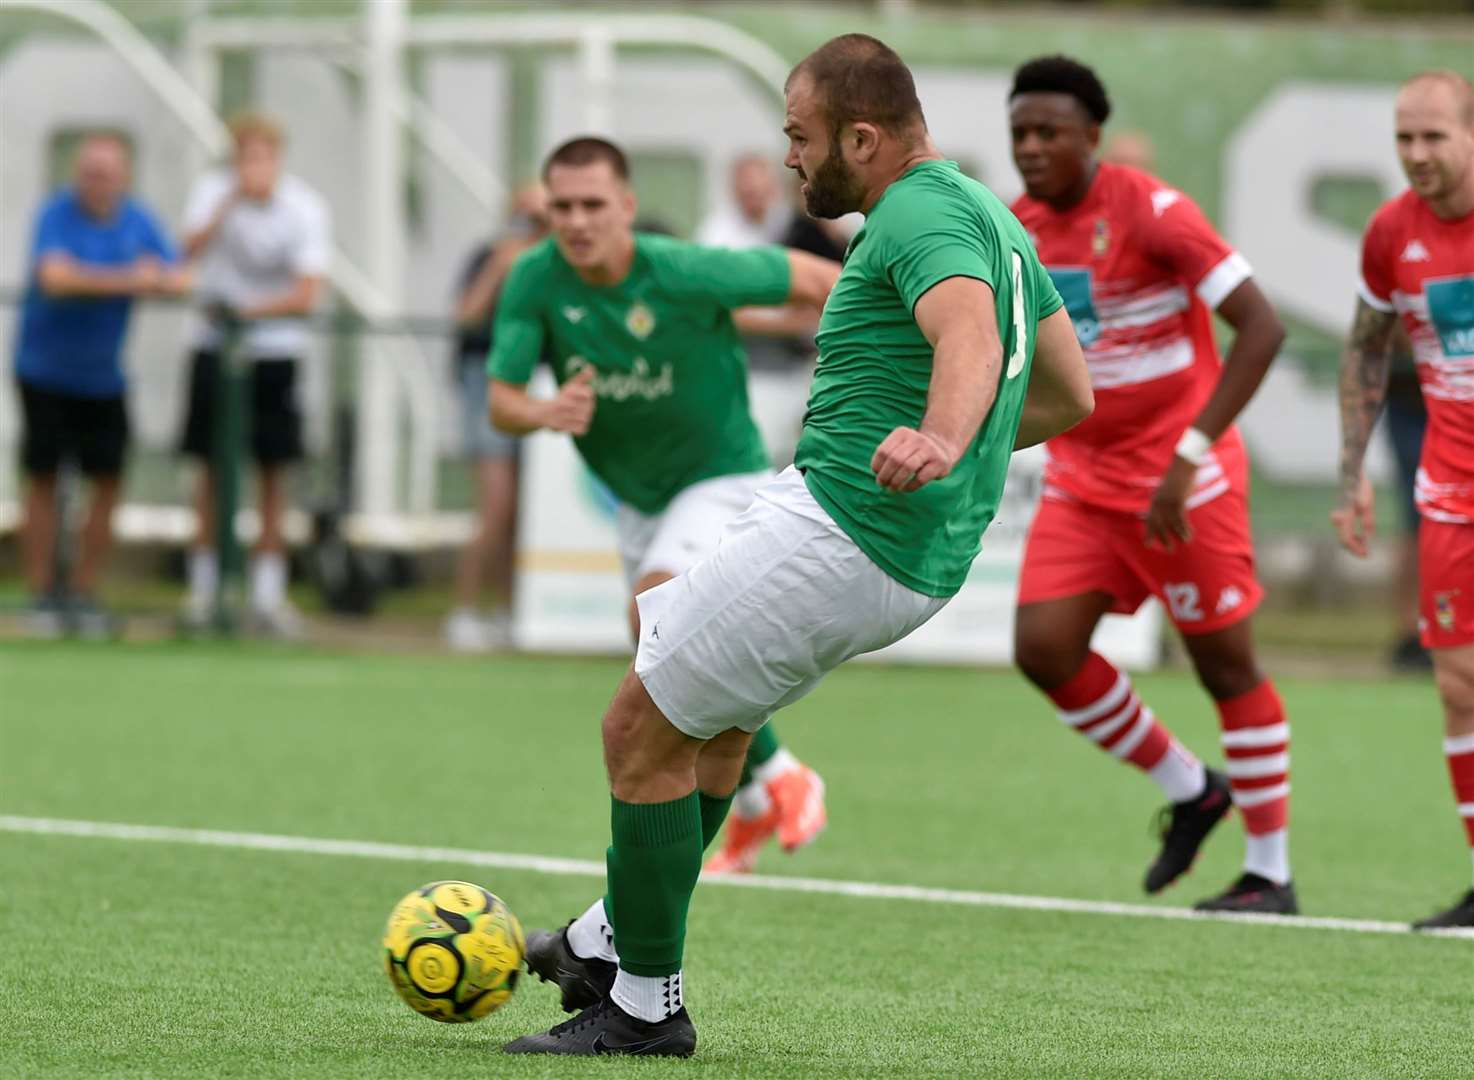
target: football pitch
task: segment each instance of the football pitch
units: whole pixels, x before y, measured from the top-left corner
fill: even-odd
[[[1468,886],[1469,867],[1440,755],[1437,699],[1428,681],[1279,679],[1293,725],[1293,855],[1304,914],[1346,922],[1272,925],[1168,916],[1231,881],[1243,849],[1237,821],[1224,823],[1193,872],[1163,900],[1143,900],[1137,882],[1155,847],[1147,827],[1159,800],[1150,783],[1066,731],[1014,673],[848,666],[779,720],[781,735],[829,783],[830,827],[809,850],[766,853],[758,871],[787,881],[697,888],[687,948],[688,1002],[701,1039],[692,1061],[508,1058],[501,1043],[562,1019],[552,987],[525,981],[509,1005],[479,1024],[434,1025],[396,999],[382,971],[379,940],[390,906],[412,887],[441,878],[472,879],[501,895],[528,927],[563,923],[597,895],[608,822],[597,722],[624,665],[610,661],[367,655],[214,645],[0,645],[0,1075],[11,1077],[851,1076],[1091,1076],[1095,1077],[1470,1076],[1474,940],[1385,932],[1447,904]],[[1141,677],[1142,696],[1195,750],[1219,760],[1212,707],[1184,674]]]

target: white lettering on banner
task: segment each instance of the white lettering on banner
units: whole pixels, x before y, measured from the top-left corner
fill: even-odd
[[[1236,131],[1225,153],[1220,226],[1255,268],[1257,284],[1284,310],[1339,338],[1350,324],[1359,280],[1360,234],[1317,216],[1310,205],[1315,184],[1327,175],[1375,179],[1387,198],[1406,186],[1395,155],[1393,109],[1396,86],[1288,82],[1276,88]],[[1274,365],[1239,421],[1256,466],[1276,480],[1304,483],[1333,481],[1338,469],[1338,410],[1334,385],[1313,380],[1302,366],[1282,360]],[[1373,481],[1391,476],[1391,459],[1381,425],[1366,461]]]
[[[1316,183],[1328,176],[1366,177],[1378,181],[1387,197],[1406,186],[1395,153],[1393,110],[1396,87],[1285,82],[1275,89],[1233,135],[1225,154],[1221,228],[1254,267],[1259,283],[1275,302],[1326,331],[1341,335],[1350,324],[1358,282],[1360,243],[1359,233],[1317,216],[1309,206]],[[1333,431],[1325,433],[1330,446],[1337,443]]]

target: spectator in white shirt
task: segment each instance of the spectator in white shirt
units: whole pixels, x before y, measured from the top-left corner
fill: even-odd
[[[310,343],[306,320],[318,301],[329,266],[331,246],[330,217],[325,201],[303,181],[282,171],[283,130],[275,121],[258,113],[246,113],[232,120],[233,156],[230,166],[205,174],[197,182],[188,201],[184,223],[186,256],[198,260],[197,289],[209,312],[195,328],[187,415],[182,442],[183,452],[201,461],[196,506],[200,526],[190,557],[185,620],[198,625],[209,619],[219,578],[212,456],[216,424],[216,389],[229,322],[243,323],[236,346],[249,366],[243,404],[251,437],[249,449],[257,465],[261,530],[250,567],[250,619],[257,630],[276,636],[299,636],[302,622],[286,598],[287,564],[283,520],[287,502],[285,482],[287,467],[303,455],[302,420],[297,398],[297,368]]]
[[[748,389],[752,413],[775,469],[791,463],[800,430],[812,370],[813,338],[818,318],[808,308],[748,308],[735,313],[736,325],[742,334],[749,367]],[[731,171],[731,205],[707,218],[697,229],[696,240],[705,245],[742,249],[782,242],[795,213],[784,196],[774,161],[759,154],[744,154],[734,161]]]
[[[705,245],[738,248],[748,248],[779,242],[790,216],[773,161],[763,155],[748,153],[737,158],[730,169],[732,205],[716,212],[701,223],[696,234],[697,242]]]

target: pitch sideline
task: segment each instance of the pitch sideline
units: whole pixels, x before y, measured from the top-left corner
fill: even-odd
[[[168,843],[300,854],[379,859],[410,862],[446,862],[564,876],[605,877],[603,862],[522,854],[254,833],[0,815],[0,832],[107,840]],[[824,879],[749,875],[702,875],[706,885],[820,894],[846,897],[1088,915],[1177,920],[1236,922],[1251,925],[1377,934],[1412,934],[1409,924],[1374,920],[1323,917],[1209,914],[1183,908]],[[1474,940],[1474,928],[1421,932],[1419,936],[1438,936]]]

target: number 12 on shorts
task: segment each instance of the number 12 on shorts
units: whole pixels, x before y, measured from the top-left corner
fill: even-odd
[[[1201,621],[1204,617],[1201,604],[1199,587],[1193,583],[1165,583],[1164,590],[1169,608],[1175,621],[1182,622]]]

